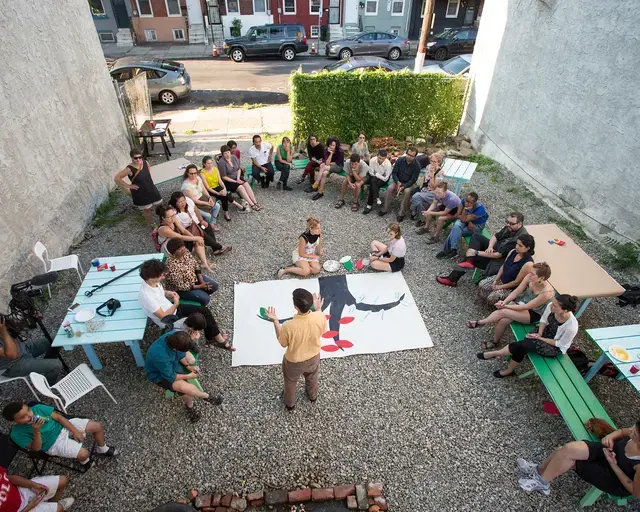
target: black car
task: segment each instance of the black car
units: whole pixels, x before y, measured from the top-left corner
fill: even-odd
[[[225,54],[236,62],[241,62],[247,57],[280,56],[287,61],[293,60],[297,54],[308,51],[308,45],[304,26],[300,24],[270,24],[268,25],[251,27],[244,36],[226,39],[224,45]]]
[[[477,28],[473,27],[460,27],[462,28],[446,29],[441,33],[429,38],[426,51],[427,57],[431,57],[441,61],[449,58],[452,56],[462,54],[472,54],[474,48],[477,35]]]

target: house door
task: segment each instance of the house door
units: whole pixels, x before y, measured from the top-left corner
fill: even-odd
[[[329,24],[340,24],[340,0],[330,0],[329,7],[330,8],[329,13]]]
[[[215,2],[210,2],[208,8],[209,19],[209,23],[213,25],[217,24],[221,24],[220,10],[217,0],[213,1]]]
[[[359,0],[345,0],[345,9],[344,13],[345,15],[344,20],[344,24],[358,24],[358,18]]]
[[[113,0],[113,6],[114,14],[118,28],[129,28],[129,18],[125,4],[125,0]]]
[[[475,20],[474,15],[475,9],[474,5],[468,5],[465,12],[464,22],[464,25],[467,26],[473,25],[473,24]]]
[[[420,33],[422,25],[423,19],[422,15],[426,6],[426,0],[420,0],[412,2],[410,17],[410,24],[408,34],[408,38],[412,40],[416,40],[420,38]]]

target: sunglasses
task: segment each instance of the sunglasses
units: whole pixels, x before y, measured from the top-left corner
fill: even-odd
[[[142,156],[134,156],[133,159],[136,160],[141,160],[143,159]]]

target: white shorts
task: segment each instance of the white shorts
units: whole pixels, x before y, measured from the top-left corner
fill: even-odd
[[[57,503],[47,503],[57,492],[60,482],[60,476],[44,476],[31,479],[31,481],[41,484],[47,487],[49,491],[44,498],[42,502],[31,510],[35,512],[57,512]],[[22,502],[17,511],[20,512],[38,495],[31,489],[18,487],[18,490],[21,496]]]
[[[75,440],[67,429],[63,429],[58,437],[50,449],[46,453],[53,456],[57,456],[65,458],[76,459],[82,447],[82,443]],[[86,427],[90,420],[79,418],[73,418],[68,421],[81,432],[85,433]]]

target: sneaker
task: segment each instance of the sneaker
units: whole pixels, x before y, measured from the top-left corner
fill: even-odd
[[[516,460],[518,468],[525,476],[534,477],[538,474],[538,464],[531,462],[521,458],[517,458]]]
[[[437,276],[436,278],[437,282],[443,285],[451,287],[457,287],[457,282],[451,280],[447,277],[443,276]]]
[[[425,225],[425,223],[422,219],[418,219],[417,221],[416,219],[415,226],[417,227],[421,227]]]
[[[211,395],[207,398],[204,398],[203,401],[207,402],[212,405],[218,406],[222,404],[224,400],[223,396],[220,394],[216,394],[218,395],[212,396]]]
[[[382,200],[379,198],[377,198],[376,201],[377,206],[381,206],[382,204]]]
[[[439,243],[439,240],[436,238],[432,236],[429,236],[426,241],[426,244],[430,245],[434,244]]]
[[[470,261],[467,260],[462,262],[457,265],[460,269],[469,270],[471,270],[475,269],[475,265]]]
[[[312,196],[312,200],[316,201],[322,198],[324,194],[319,192],[317,192]]]
[[[378,214],[381,218],[382,216],[386,215],[387,212],[383,211],[385,210],[380,210],[378,213]]]
[[[114,457],[119,455],[120,454],[120,450],[110,445],[106,452],[101,452],[96,449],[95,454],[110,457]]]
[[[366,206],[363,211],[363,214],[368,214],[372,211],[372,207],[370,206]]]
[[[201,413],[194,407],[190,407],[192,408],[187,408],[187,414],[191,423],[195,423],[199,421],[201,418]]]
[[[424,227],[422,227],[416,231],[416,234],[421,235],[428,233],[428,228],[427,228],[423,226]]]
[[[68,510],[72,507],[75,502],[75,498],[71,497],[67,497],[62,499],[57,502],[62,508],[63,512]]]
[[[285,185],[282,187],[283,191],[291,191],[294,189],[288,186]]]
[[[522,478],[517,481],[521,489],[527,492],[540,492],[546,496],[550,496],[550,484],[543,481],[541,477],[538,476],[533,478]]]

